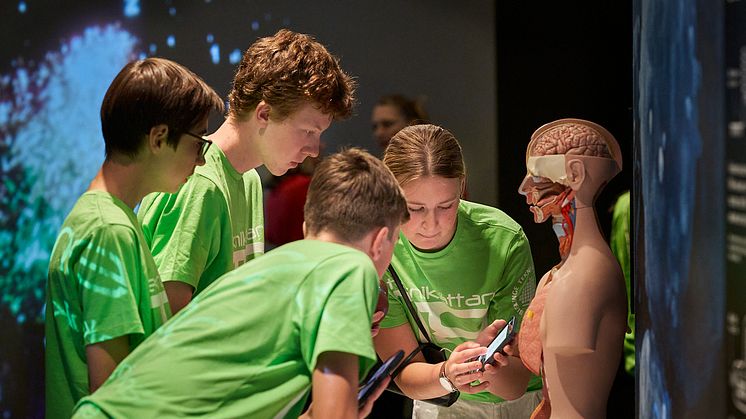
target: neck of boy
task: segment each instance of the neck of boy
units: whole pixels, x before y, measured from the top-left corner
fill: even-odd
[[[255,132],[258,128],[253,125],[250,119],[246,121],[241,121],[230,114],[220,127],[212,134],[209,137],[223,152],[230,163],[240,174],[256,168],[262,164],[260,154],[257,149],[255,138]]]
[[[368,254],[370,245],[368,244],[366,247],[367,240],[367,236],[355,242],[352,242],[342,239],[335,234],[331,232],[327,231],[322,231],[316,234],[311,234],[309,233],[305,235],[305,240],[315,240],[339,244],[354,248]]]
[[[154,192],[150,184],[147,180],[151,176],[145,175],[140,163],[134,162],[128,164],[124,164],[107,159],[103,164],[99,171],[90,184],[88,190],[99,190],[107,192],[119,199],[134,210],[135,206],[140,202],[145,195]]]

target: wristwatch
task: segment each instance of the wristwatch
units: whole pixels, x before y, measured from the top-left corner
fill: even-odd
[[[440,370],[439,377],[439,381],[442,387],[446,390],[452,393],[457,391],[456,387],[446,375],[445,372],[445,366],[446,362],[443,362]]]

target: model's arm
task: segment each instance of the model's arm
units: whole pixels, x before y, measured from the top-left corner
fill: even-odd
[[[611,276],[597,265],[589,262],[582,268],[562,271],[563,278],[556,278],[546,302],[543,317],[546,332],[542,342],[545,349],[551,348],[553,352],[571,355],[595,352],[600,324],[605,312],[610,311],[615,306],[610,296]],[[621,284],[622,278],[614,278],[617,283]],[[619,290],[624,288],[619,285]]]
[[[433,364],[426,363],[422,354],[418,354],[409,365],[405,367],[395,379],[400,389],[409,397],[420,400],[438,397],[448,393],[441,385],[439,381],[439,374],[443,363]],[[477,386],[470,386],[471,382],[482,378],[482,373],[477,371],[481,365],[478,361],[467,362],[468,360],[484,353],[485,348],[473,342],[465,342],[457,347],[446,362],[446,375],[461,392],[474,393],[485,390],[490,383],[484,382]],[[408,354],[415,350],[418,344],[408,323],[391,328],[382,329],[374,339],[377,352],[382,359],[387,359],[401,348]]]
[[[357,396],[358,384],[358,357],[352,354],[337,352],[324,352],[319,356],[312,378],[312,406],[300,417],[305,418],[350,418],[354,417],[365,418],[370,414],[373,404],[383,391],[388,383],[388,379],[384,380],[377,390],[362,408],[358,410]]]
[[[121,336],[113,339],[100,342],[86,346],[86,357],[87,361],[90,393],[95,392],[108,378],[117,366],[129,353],[129,345],[128,336]]]
[[[513,356],[505,356],[497,352],[493,357],[496,361],[495,365],[485,365],[484,380],[489,382],[488,390],[492,393],[504,399],[509,400],[517,399],[525,393],[530,377],[530,373],[521,362],[520,358]],[[484,329],[477,338],[477,342],[485,346],[489,344],[506,323],[505,320],[496,320]]]
[[[174,315],[186,306],[191,301],[194,291],[194,287],[186,283],[179,281],[164,281],[164,286],[169,302],[171,310]]]

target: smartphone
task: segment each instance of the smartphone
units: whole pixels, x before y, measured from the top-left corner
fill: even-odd
[[[482,370],[486,364],[494,365],[495,363],[494,354],[498,352],[504,355],[503,348],[511,342],[515,335],[513,331],[515,322],[515,317],[512,317],[498,333],[493,341],[488,345],[486,353],[478,358],[482,365]]]
[[[384,378],[391,374],[391,373],[398,365],[401,361],[404,355],[404,350],[399,350],[384,362],[382,364],[370,377],[368,381],[362,386],[358,393],[358,406],[361,407],[366,403],[368,399],[375,391]]]

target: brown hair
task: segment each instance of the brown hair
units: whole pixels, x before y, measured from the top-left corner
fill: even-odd
[[[381,161],[362,149],[352,148],[327,156],[320,162],[315,171],[310,184],[304,210],[304,217],[307,231],[312,234],[317,234],[322,231],[330,231],[343,240],[351,242],[357,241],[374,228],[389,227],[392,231],[402,223],[408,221],[409,215],[403,193],[395,178]]]
[[[375,105],[378,106],[391,106],[396,108],[401,114],[408,125],[421,124],[429,123],[429,118],[427,113],[425,110],[421,100],[413,100],[401,94],[393,94],[380,97]]]
[[[211,110],[222,112],[225,107],[219,95],[194,73],[178,63],[162,58],[147,58],[128,63],[118,74],[109,86],[102,103],[100,112],[102,132],[104,138],[106,158],[116,154],[135,157],[145,141],[145,137],[154,126],[165,123],[169,128],[167,144],[175,148],[181,135],[201,122],[207,119]]]
[[[401,186],[415,179],[430,176],[464,179],[466,175],[461,146],[453,135],[447,130],[435,125],[426,124],[405,127],[393,136],[385,151],[383,161],[392,172]]]
[[[353,79],[340,68],[338,61],[325,47],[310,36],[283,29],[272,36],[258,39],[244,54],[234,78],[232,90],[229,94],[230,114],[240,119],[250,112],[263,100],[272,107],[271,117],[276,120],[283,120],[294,111],[305,101],[310,101],[324,113],[332,115],[334,119],[344,119],[351,115],[354,102],[354,93],[356,85]]]

